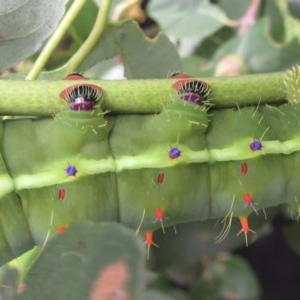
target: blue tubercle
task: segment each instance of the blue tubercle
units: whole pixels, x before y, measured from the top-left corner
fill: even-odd
[[[181,151],[176,147],[172,147],[169,151],[169,156],[171,159],[175,159],[179,157],[181,155]]]
[[[250,145],[251,150],[254,151],[258,151],[262,149],[262,147],[263,147],[261,142],[257,140],[254,140]]]
[[[65,170],[66,174],[69,176],[75,176],[77,172],[77,171],[76,167],[72,165],[68,165],[66,169]]]

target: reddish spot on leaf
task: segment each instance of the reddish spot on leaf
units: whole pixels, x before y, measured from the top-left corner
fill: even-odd
[[[157,179],[157,182],[160,186],[164,181],[164,172],[160,171],[162,172],[159,172]]]
[[[64,201],[66,196],[66,192],[64,188],[59,188],[58,195],[59,202],[60,201]]]
[[[245,175],[247,174],[248,170],[248,166],[246,162],[242,162],[241,165],[241,171],[242,175],[246,176]]]
[[[108,266],[99,272],[98,276],[96,280],[93,284],[90,295],[89,300],[130,300],[131,298],[128,292],[126,285],[129,279],[130,275],[128,267],[123,261],[119,260]]]
[[[66,231],[67,227],[65,226],[60,226],[58,227],[57,228],[57,234],[62,234]]]
[[[23,282],[21,282],[18,286],[17,290],[17,294],[19,294],[19,295],[25,292],[26,288],[26,284]]]

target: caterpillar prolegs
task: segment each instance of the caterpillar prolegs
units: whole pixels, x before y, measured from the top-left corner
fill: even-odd
[[[148,115],[122,115],[110,116],[102,112],[101,107],[91,105],[77,95],[89,89],[76,86],[78,93],[70,97],[71,93],[63,94],[71,103],[76,97],[77,105],[70,104],[71,110],[62,111],[52,118],[22,118],[2,121],[0,129],[1,134],[0,187],[1,198],[0,205],[1,228],[0,235],[0,262],[3,263],[30,249],[34,244],[43,244],[50,230],[52,234],[62,232],[74,222],[84,219],[95,221],[113,221],[120,222],[134,229],[139,228],[149,232],[158,228],[164,220],[164,226],[185,222],[213,218],[225,218],[227,223],[219,238],[224,238],[233,217],[239,217],[244,234],[252,230],[247,223],[247,216],[255,211],[280,204],[288,204],[293,210],[298,211],[300,195],[300,187],[294,172],[300,163],[300,108],[298,104],[286,104],[278,107],[267,105],[262,106],[213,110],[208,111],[209,105],[197,105],[197,99],[203,101],[203,97],[195,97],[193,87],[189,82],[187,92],[182,85],[178,90],[180,94],[177,100],[165,106],[161,113]],[[102,90],[94,88],[94,93],[90,92],[88,101],[94,101]]]

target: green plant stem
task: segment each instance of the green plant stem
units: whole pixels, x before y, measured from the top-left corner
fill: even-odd
[[[159,80],[125,80],[105,81],[101,80],[79,81],[73,82],[64,80],[54,81],[26,81],[0,80],[0,88],[2,95],[0,103],[0,111],[1,115],[27,115],[46,116],[52,115],[66,108],[67,104],[59,96],[60,92],[67,87],[80,83],[85,84],[89,83],[98,85],[104,90],[103,101],[101,104],[104,109],[114,113],[153,113],[161,111],[165,105],[178,97],[172,86],[175,80],[167,79]],[[280,102],[286,98],[286,93],[284,81],[286,78],[286,72],[274,73],[233,77],[222,77],[200,78],[211,85],[212,91],[209,97],[210,102],[214,105],[214,108],[239,107],[250,105],[254,105]]]
[[[42,70],[52,54],[54,50],[57,46],[74,20],[87,0],[75,0],[70,8],[67,12],[57,28],[54,33],[51,37],[41,53],[35,63],[33,67],[29,73],[26,78],[28,80],[32,80],[36,79]]]
[[[94,25],[92,30],[90,34],[86,40],[79,49],[72,57],[65,66],[66,70],[66,75],[73,72],[77,71],[80,65],[92,50],[97,42],[98,43],[104,32],[108,22],[108,18],[111,5],[111,0],[103,0]]]

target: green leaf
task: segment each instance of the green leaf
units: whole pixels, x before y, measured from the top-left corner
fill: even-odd
[[[20,275],[18,269],[7,264],[7,265],[1,267],[0,270],[0,280],[1,284],[0,289],[0,299],[11,300],[13,299],[13,297],[16,293],[18,286]]]
[[[181,69],[180,60],[175,47],[168,39],[165,35],[161,34],[156,39],[152,40],[146,38],[136,22],[130,21],[126,21],[115,25],[112,25],[106,32],[104,36],[84,63],[82,68],[86,69],[92,66],[97,62],[115,56],[119,54],[122,58],[125,70],[125,76],[128,78],[166,78],[169,73],[175,70]]]
[[[171,72],[181,70],[181,66],[180,59],[175,46],[168,39],[165,35],[161,34],[153,40],[147,38],[139,27],[135,21],[126,21],[109,25],[103,36],[88,57],[83,62],[78,71],[84,71],[94,66],[101,61],[120,55],[124,64],[125,72],[125,76],[132,79],[161,78],[166,78]],[[65,66],[55,71],[44,74],[42,79],[58,78],[62,78]]]
[[[285,69],[298,62],[299,58],[300,45],[298,41],[295,37],[292,39],[288,39],[283,43],[277,45],[266,31],[268,24],[267,18],[261,18],[246,34],[234,38],[220,47],[211,61],[208,69],[215,68],[222,59],[233,54],[239,55],[245,65],[245,67],[249,73],[253,73],[272,72]]]
[[[279,1],[268,1],[267,4],[267,12],[270,17],[269,20],[269,28],[270,34],[275,41],[279,43],[284,42],[286,35],[285,20],[284,13],[284,9],[280,3],[277,2]],[[284,1],[281,1],[281,4],[284,4],[283,6],[285,6]]]
[[[80,12],[74,21],[71,27],[73,35],[74,33],[78,37],[76,38],[81,39],[82,43],[84,40],[89,34],[93,27],[98,11],[98,7],[94,1],[87,1],[87,3],[85,4]]]
[[[141,300],[181,300],[185,300],[189,299],[185,296],[183,292],[180,292],[175,290],[169,289],[165,291],[162,291],[154,289],[149,289],[144,292],[142,297]]]
[[[26,1],[18,0],[2,0],[0,4],[0,70],[14,66],[18,61],[31,55],[39,49],[46,38],[53,32],[64,13],[67,0],[54,0],[50,1],[46,0],[30,0]]]
[[[148,10],[150,15],[159,22],[164,32],[177,38],[195,37],[204,38],[212,34],[223,26],[227,24],[228,19],[223,11],[216,5],[211,4],[208,0],[192,0],[188,1],[176,0],[167,0],[163,1],[159,0],[152,0],[149,5],[149,9]]]
[[[268,23],[266,27],[269,36],[272,40],[271,42],[278,44],[276,45],[282,47],[290,43],[294,40],[297,40],[298,43],[300,43],[300,23],[298,19],[294,18],[289,10],[287,1],[277,0],[273,1],[268,1],[267,12],[269,16]]]
[[[199,295],[201,295],[201,299],[254,299],[259,299],[260,293],[261,293],[259,284],[254,273],[246,261],[236,256],[224,255],[220,255],[220,256],[208,264],[200,278],[196,281],[191,290],[190,300],[199,300]]]
[[[32,268],[25,282],[25,292],[21,295],[20,299],[68,299],[77,300],[88,299],[92,300],[97,299],[110,299],[114,296],[124,297],[124,299],[138,299],[142,289],[142,269],[145,253],[144,247],[134,234],[133,232],[121,225],[114,223],[104,223],[98,224],[87,222],[83,222],[70,228],[63,234],[53,239],[44,250],[37,262]],[[107,298],[103,298],[105,294]]]
[[[246,12],[250,5],[252,0],[242,0],[244,1],[236,0],[218,0],[218,4],[222,10],[226,13],[228,17],[234,19],[238,19],[242,17]]]

